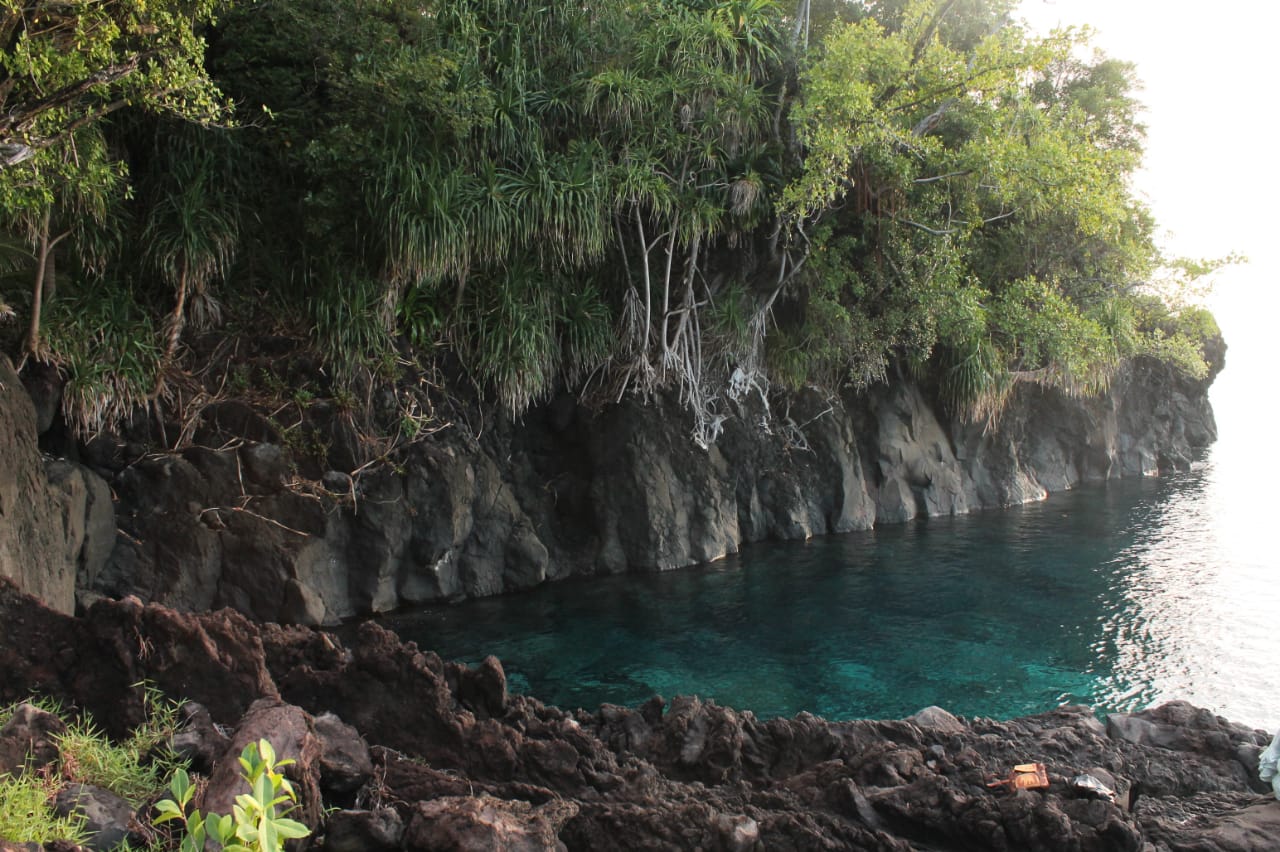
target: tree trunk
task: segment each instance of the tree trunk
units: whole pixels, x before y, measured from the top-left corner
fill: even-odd
[[[170,320],[165,350],[162,363],[166,366],[172,360],[175,354],[184,324],[185,303],[187,299],[188,283],[187,265],[184,259],[180,275],[176,305]]]
[[[43,280],[43,304],[47,305],[52,303],[56,294],[56,255],[55,246],[66,234],[62,234],[48,242]]]
[[[33,287],[31,317],[24,350],[39,359],[41,315],[45,290],[45,275],[48,264],[51,246],[49,235],[51,215],[51,209],[46,209],[40,226],[38,260],[37,270]]]
[[[155,411],[163,440],[167,443],[164,427],[158,400],[164,388],[167,369],[174,358],[184,324],[184,315],[188,292],[188,267],[184,258],[180,273],[176,304],[173,312],[170,317],[167,330],[165,349],[157,371],[155,382],[149,399],[157,404]]]
[[[651,280],[649,256],[649,248],[643,224],[643,215],[637,205],[636,214],[637,229],[640,242],[643,267],[645,314],[644,321],[644,334],[643,349],[645,358],[649,358],[649,345],[652,334],[651,329],[652,318],[651,313]]]

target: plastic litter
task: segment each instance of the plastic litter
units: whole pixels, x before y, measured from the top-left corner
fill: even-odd
[[[1071,783],[1072,788],[1077,794],[1108,801],[1114,804],[1116,793],[1096,777],[1090,774],[1082,774],[1074,777]]]
[[[1278,732],[1267,749],[1259,756],[1259,776],[1262,781],[1271,783],[1277,799],[1280,799],[1280,732]]]
[[[1008,778],[988,782],[987,786],[992,788],[1001,787],[1007,787],[1012,790],[1022,790],[1043,789],[1049,787],[1047,771],[1043,763],[1028,763],[1014,766]]]

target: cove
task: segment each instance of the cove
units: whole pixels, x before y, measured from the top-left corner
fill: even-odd
[[[1213,462],[1169,478],[1114,481],[1054,495],[1042,503],[790,543],[757,544],[712,566],[659,574],[613,576],[553,584],[522,594],[416,611],[383,620],[403,637],[450,658],[474,662],[491,653],[502,659],[512,688],[558,706],[593,708],[604,702],[635,705],[654,695],[694,694],[768,718],[810,712],[833,719],[902,717],[933,703],[960,715],[1010,718],[1073,703],[1089,704],[1099,711],[1132,710],[1174,698],[1185,698],[1241,721],[1268,726],[1276,721],[1266,702],[1266,685],[1249,662],[1266,658],[1268,615],[1277,605],[1255,552],[1224,546],[1222,514],[1231,512]]]

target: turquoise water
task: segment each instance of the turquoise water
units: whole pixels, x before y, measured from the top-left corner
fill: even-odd
[[[1274,728],[1280,720],[1269,633],[1278,619],[1269,543],[1232,484],[1234,466],[1248,461],[1217,450],[1192,472],[1157,480],[1131,480],[1054,495],[1041,504],[792,543],[756,545],[711,566],[669,573],[600,578],[550,585],[529,593],[389,618],[389,627],[448,658],[475,661],[491,652],[503,660],[512,688],[561,706],[594,708],[603,702],[635,705],[654,695],[695,694],[767,717],[810,711],[833,719],[901,717],[934,703],[961,715],[1006,718],[1079,702],[1104,710],[1130,710],[1181,697],[1245,723]]]

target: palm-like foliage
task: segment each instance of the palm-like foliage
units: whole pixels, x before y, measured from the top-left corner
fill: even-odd
[[[219,301],[210,292],[211,284],[227,274],[239,240],[240,222],[235,200],[226,193],[225,171],[219,167],[215,154],[194,137],[187,135],[163,140],[157,153],[157,163],[161,169],[142,232],[149,262],[174,292],[174,307],[166,324],[164,354],[166,363],[173,358],[188,316],[201,328],[215,324],[221,316]]]
[[[340,380],[408,345],[426,355],[442,349],[515,414],[561,385],[607,388],[610,396],[669,388],[690,406],[700,440],[711,438],[742,388],[863,386],[884,379],[893,362],[927,365],[953,411],[990,414],[1017,381],[1035,381],[1077,392],[1102,388],[1120,360],[1140,352],[1175,353],[1169,334],[1124,321],[1122,285],[1155,265],[1151,220],[1124,183],[1140,143],[1125,66],[1074,63],[1069,40],[1032,41],[1000,24],[1008,0],[906,0],[847,6],[821,45],[801,51],[810,5],[769,0],[603,0],[590,4],[519,4],[496,0],[301,0],[229,10],[210,44],[219,84],[245,104],[267,106],[266,118],[236,135],[245,149],[228,158],[224,138],[179,133],[123,139],[137,165],[135,214],[118,228],[78,229],[76,253],[94,273],[122,281],[130,242],[144,244],[145,286],[162,282],[165,334],[157,358],[172,361],[185,323],[208,316],[216,283],[228,297],[264,291],[296,307]],[[265,228],[243,228],[253,214]]]

